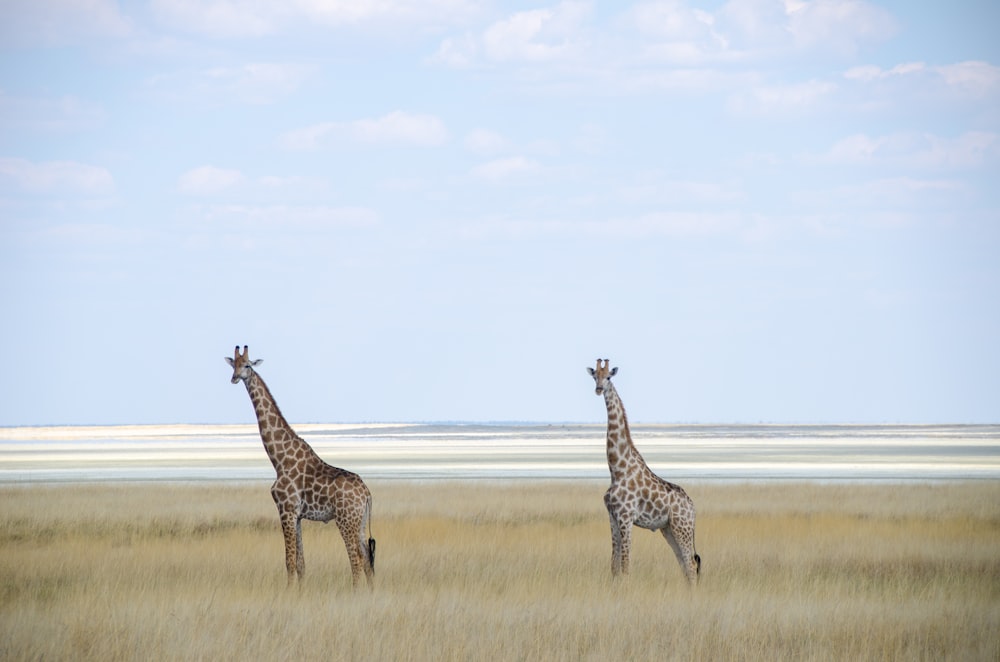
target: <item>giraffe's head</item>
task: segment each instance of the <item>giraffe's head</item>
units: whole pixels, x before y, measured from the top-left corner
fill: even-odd
[[[251,361],[248,355],[248,348],[245,344],[241,355],[238,344],[235,348],[234,357],[225,357],[225,359],[234,370],[231,383],[235,384],[242,380],[248,379],[252,371],[253,367],[259,365],[262,361],[262,359]]]
[[[595,394],[602,395],[604,391],[610,383],[610,378],[616,374],[618,369],[617,367],[609,368],[609,360],[604,358],[602,366],[602,359],[597,359],[596,369],[587,367],[588,372],[595,379]]]

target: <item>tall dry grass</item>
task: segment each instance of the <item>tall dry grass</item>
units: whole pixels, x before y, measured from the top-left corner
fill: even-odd
[[[375,592],[351,592],[347,556],[335,527],[305,523],[306,580],[299,588],[286,589],[281,537],[266,485],[156,485],[21,487],[0,489],[0,655],[1,659],[170,660],[320,659],[349,660],[673,659],[682,660],[998,660],[1000,650],[1000,484],[884,485],[688,485],[699,510],[696,546],[704,562],[701,586],[690,591],[662,536],[636,529],[631,576],[617,583],[610,578],[610,536],[600,483],[372,483],[378,551]]]

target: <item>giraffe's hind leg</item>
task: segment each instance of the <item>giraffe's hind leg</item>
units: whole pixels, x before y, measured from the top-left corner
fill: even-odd
[[[362,575],[367,575],[371,572],[370,565],[366,564],[368,552],[361,543],[361,533],[359,527],[338,521],[338,527],[346,547],[352,574],[352,586],[357,589]],[[372,579],[368,576],[369,587],[372,587]]]
[[[373,584],[376,541],[371,535],[370,519],[371,517],[371,502],[370,497],[366,502],[362,521],[358,533],[358,543],[361,549],[362,565],[367,581],[369,588],[373,588]],[[368,537],[364,536],[367,529]]]
[[[689,583],[695,586],[700,574],[700,557],[695,553],[693,541],[693,537],[685,534],[687,532],[675,530],[671,523],[659,530],[670,546]]]

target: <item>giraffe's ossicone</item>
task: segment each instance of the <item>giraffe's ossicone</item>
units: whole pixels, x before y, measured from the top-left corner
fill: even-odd
[[[609,368],[609,361],[598,359],[596,368],[587,368],[594,380],[596,395],[603,395],[607,410],[607,459],[612,482],[604,497],[610,520],[612,543],[612,575],[617,576],[628,573],[631,547],[631,533],[633,525],[660,532],[669,544],[689,582],[694,585],[700,576],[701,560],[695,549],[695,509],[693,501],[681,487],[660,478],[647,465],[632,441],[624,407],[611,379],[617,372],[617,368]]]
[[[262,360],[250,361],[246,345],[241,353],[237,344],[234,357],[225,359],[233,368],[232,383],[244,382],[254,408],[263,445],[276,473],[276,479],[271,488],[271,494],[277,507],[284,539],[286,570],[289,583],[304,576],[305,567],[301,530],[301,519],[335,523],[345,543],[351,567],[353,585],[357,588],[362,574],[366,577],[369,588],[373,586],[375,542],[371,535],[372,498],[369,489],[357,474],[329,465],[321,459],[307,442],[295,433],[280,411],[266,384],[254,369]]]

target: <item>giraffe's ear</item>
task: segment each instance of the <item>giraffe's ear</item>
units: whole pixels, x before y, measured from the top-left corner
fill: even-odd
[[[612,377],[616,375],[618,370],[618,367],[613,367],[607,376]]]
[[[595,377],[595,369],[591,367],[588,366],[586,369],[590,375],[590,376]]]
[[[258,359],[250,362],[251,366],[255,367],[263,362],[263,359]]]
[[[228,357],[224,357],[226,361],[231,367],[235,367],[235,363],[233,358],[226,356]]]

